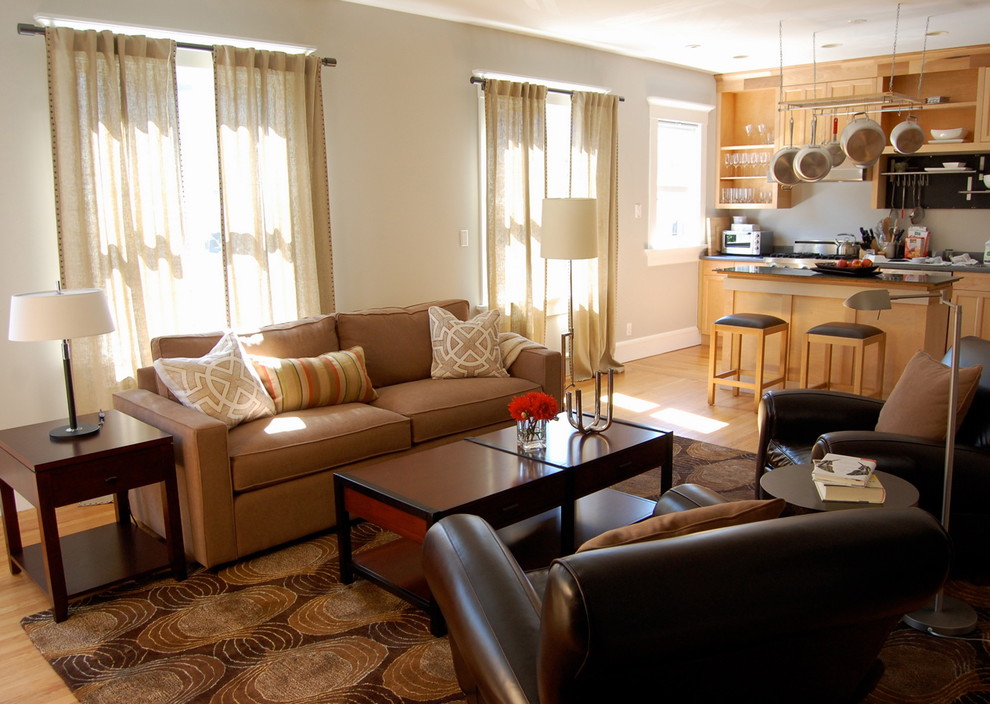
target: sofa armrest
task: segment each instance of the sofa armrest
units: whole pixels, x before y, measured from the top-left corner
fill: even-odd
[[[210,566],[237,558],[232,483],[230,474],[226,426],[220,421],[144,389],[131,389],[114,393],[114,407],[173,436],[184,537],[187,552],[201,565]],[[139,491],[133,502],[136,518],[157,530],[162,530],[160,501],[144,501]]]
[[[458,680],[469,701],[510,704],[537,703],[537,666],[541,602],[529,581],[490,525],[476,515],[457,514],[442,519],[427,532],[423,546],[423,569],[430,588],[446,620]]]
[[[560,352],[544,347],[532,347],[522,350],[508,370],[511,376],[532,381],[540,385],[544,392],[554,397],[561,404],[563,397],[562,360]]]
[[[653,511],[654,516],[670,514],[701,507],[726,503],[728,500],[716,492],[700,485],[691,483],[685,483],[673,487],[661,495]]]

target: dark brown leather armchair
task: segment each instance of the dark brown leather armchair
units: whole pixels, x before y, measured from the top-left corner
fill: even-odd
[[[809,463],[829,452],[876,459],[880,470],[902,477],[918,488],[920,495],[919,506],[940,519],[943,493],[945,444],[905,435],[873,431],[884,402],[875,399],[824,390],[789,389],[768,391],[762,398],[758,414],[759,438],[756,466],[757,487],[763,473],[780,466]],[[959,574],[990,574],[990,469],[990,341],[966,336],[960,343],[960,368],[982,363],[984,369],[975,397],[956,435],[950,526],[956,557],[953,570]],[[951,362],[951,349],[942,362]]]
[[[431,527],[424,542],[423,565],[431,589],[447,622],[458,680],[471,703],[530,703],[640,701],[648,691],[675,702],[737,701],[830,703],[858,701],[873,687],[883,667],[876,658],[888,634],[903,614],[925,605],[944,580],[948,565],[948,541],[934,517],[919,509],[862,509],[782,518],[663,540],[583,552],[556,560],[547,573],[544,592],[536,588],[489,525],[477,516],[454,514]]]

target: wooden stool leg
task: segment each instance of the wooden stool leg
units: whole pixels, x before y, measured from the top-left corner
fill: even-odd
[[[766,335],[762,332],[758,335],[757,350],[756,367],[754,371],[754,408],[758,409],[764,386],[765,370]]]
[[[865,348],[865,342],[861,341],[853,347],[853,390],[856,395],[862,395],[864,378]]]
[[[733,377],[737,382],[741,379],[741,362],[742,346],[744,338],[742,334],[730,333],[731,344],[730,369],[734,372]],[[732,392],[734,397],[738,397],[740,390],[739,386],[734,386]]]
[[[713,328],[711,333],[710,342],[710,346],[708,384],[708,405],[714,405],[716,386],[717,363],[718,355],[718,344],[719,332],[717,328]]]
[[[781,388],[786,388],[786,384],[788,376],[789,354],[789,329],[784,329],[781,333],[780,364],[780,375],[782,379]]]
[[[827,391],[831,389],[831,372],[832,360],[833,346],[830,342],[825,344],[824,369],[824,387]]]
[[[882,336],[877,344],[877,398],[882,399],[883,397],[885,370],[885,335]]]
[[[801,388],[808,388],[809,378],[810,359],[811,349],[811,342],[809,337],[806,333],[802,351],[802,357],[799,384]]]

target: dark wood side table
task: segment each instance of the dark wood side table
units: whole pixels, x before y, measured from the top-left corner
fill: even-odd
[[[55,622],[67,619],[69,598],[79,596],[169,567],[177,580],[186,579],[186,568],[171,436],[126,414],[107,410],[104,426],[98,434],[67,440],[53,440],[48,433],[57,420],[0,431],[0,487],[7,554],[12,575],[24,570],[50,595]],[[115,498],[116,522],[60,538],[55,508],[112,494]],[[161,483],[166,532],[165,544],[131,524],[127,490],[154,483]],[[41,541],[38,545],[22,546],[14,496],[15,490],[37,509]],[[98,416],[92,413],[80,422],[98,422]]]

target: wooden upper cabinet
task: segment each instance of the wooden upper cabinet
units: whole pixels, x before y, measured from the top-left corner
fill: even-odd
[[[978,71],[978,78],[979,88],[977,94],[976,118],[977,132],[977,140],[982,143],[990,144],[990,69],[982,66]]]

